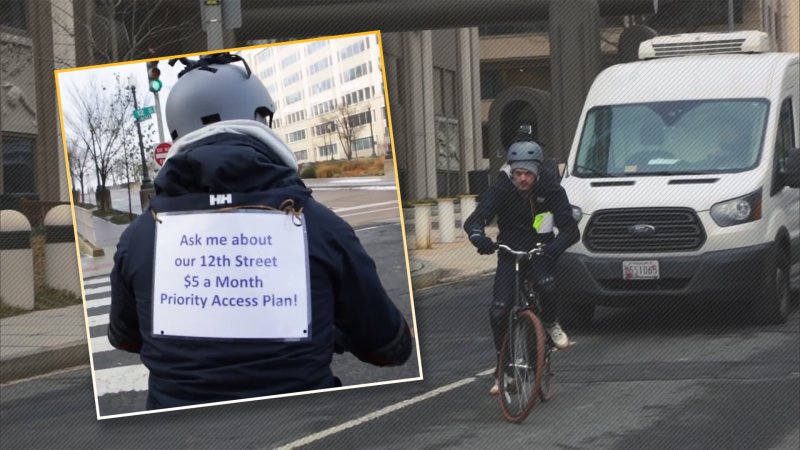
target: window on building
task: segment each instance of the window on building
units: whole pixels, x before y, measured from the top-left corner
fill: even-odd
[[[35,138],[27,136],[7,135],[3,135],[2,140],[3,189],[4,194],[36,194],[34,158]]]
[[[298,91],[293,93],[286,96],[285,99],[285,103],[286,105],[290,105],[299,101],[303,99],[303,93],[302,91]]]
[[[356,104],[362,102],[371,98],[371,94],[372,90],[369,86],[365,88],[361,89],[348,93],[343,96],[343,104],[348,105]]]
[[[371,123],[371,111],[365,111],[363,112],[354,114],[348,116],[347,120],[350,127],[353,128],[363,125]]]
[[[319,158],[330,158],[332,159],[338,157],[338,147],[337,143],[331,143],[333,144],[325,145],[317,147],[318,155]]]
[[[286,134],[286,141],[289,143],[298,141],[306,139],[306,132],[303,128],[303,130],[299,130],[291,133]]]
[[[336,108],[336,100],[332,99],[316,104],[312,106],[312,118],[332,111]]]
[[[299,60],[299,54],[300,53],[296,52],[286,57],[281,60],[281,68],[285,68]]]
[[[352,44],[339,51],[339,60],[342,61],[347,59],[366,50],[366,45],[364,40],[360,40]]]
[[[324,123],[320,124],[314,126],[313,131],[315,136],[319,136],[330,133],[335,132],[337,129],[336,123],[333,121],[329,121]]]
[[[352,151],[357,151],[371,149],[373,148],[373,136],[357,139],[351,142],[350,146]]]
[[[368,74],[372,72],[371,63],[372,62],[368,62],[354,67],[345,71],[341,74],[342,82],[347,82],[359,78]]]
[[[299,81],[302,79],[302,73],[301,71],[297,71],[282,80],[282,87],[286,87]]]
[[[25,0],[2,0],[2,14],[0,14],[0,27],[8,27],[23,30],[28,30],[26,14]]]
[[[261,63],[265,62],[271,58],[274,52],[274,48],[268,48],[258,53],[257,57],[256,57],[258,62]]]
[[[297,161],[303,161],[308,160],[308,151],[304,149],[305,150],[294,151],[294,154]]]
[[[270,66],[261,71],[260,70],[259,76],[261,79],[265,79],[271,76],[275,73],[275,69],[274,66]]]
[[[324,80],[315,84],[311,86],[311,96],[315,95],[333,88],[333,79],[328,79]]]
[[[308,44],[307,45],[306,50],[306,54],[309,55],[327,46],[329,41],[325,40],[320,40],[322,41],[315,41]]]
[[[327,68],[331,65],[332,61],[330,55],[324,58],[317,61],[308,67],[308,71],[309,75],[312,75],[323,70]]]
[[[290,114],[286,117],[286,124],[288,125],[305,119],[306,115],[305,110],[301,110]]]
[[[434,68],[434,111],[437,116],[452,117],[456,117],[456,109],[455,104],[456,100],[455,83],[455,71],[439,68]]]

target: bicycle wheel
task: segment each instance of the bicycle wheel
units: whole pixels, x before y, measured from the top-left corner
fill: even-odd
[[[552,397],[552,377],[553,375],[551,367],[552,357],[552,349],[546,349],[545,352],[544,369],[542,375],[539,392],[539,398],[544,402],[549,401]]]
[[[530,310],[521,310],[516,315],[506,335],[501,353],[499,378],[501,407],[505,418],[509,421],[515,423],[521,423],[530,413],[535,404],[539,392],[541,379],[545,366],[545,335],[543,327],[537,317]]]

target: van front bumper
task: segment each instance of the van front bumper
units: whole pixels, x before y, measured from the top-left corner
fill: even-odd
[[[707,253],[693,256],[652,257],[645,254],[633,257],[599,257],[570,253],[563,254],[559,259],[556,276],[559,298],[562,302],[618,306],[643,306],[683,301],[690,302],[711,302],[740,300],[763,292],[765,282],[768,278],[771,264],[775,259],[775,243],[768,243],[755,246]],[[660,276],[659,280],[623,280],[622,261],[638,261],[658,259]]]

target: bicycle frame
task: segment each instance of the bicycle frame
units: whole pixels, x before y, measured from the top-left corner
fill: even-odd
[[[515,260],[515,303],[509,310],[508,322],[503,350],[501,357],[502,364],[498,369],[500,378],[505,380],[509,367],[514,373],[512,380],[526,379],[528,375],[520,375],[529,372],[533,373],[534,377],[533,389],[529,392],[521,386],[517,385],[513,394],[507,393],[505,381],[501,385],[501,404],[506,419],[515,423],[520,423],[527,417],[534,405],[537,396],[544,401],[550,400],[550,357],[553,347],[538,318],[541,312],[540,298],[535,286],[531,284],[530,289],[523,288],[523,282],[533,282],[529,279],[521,280],[521,261],[532,259],[543,254],[544,245],[540,243],[534,249],[527,251],[518,251],[502,244],[498,245],[499,249],[514,256]],[[533,342],[541,342],[535,345],[536,356],[531,360],[529,355],[518,361],[518,337],[515,332],[519,320],[533,322],[536,336]],[[523,394],[521,398],[525,405],[519,413],[510,413],[506,401],[510,404],[519,399],[520,392]],[[514,358],[510,365],[506,365],[506,357]],[[524,355],[529,352],[524,350]],[[530,302],[528,297],[533,298]],[[523,346],[528,347],[526,342]]]

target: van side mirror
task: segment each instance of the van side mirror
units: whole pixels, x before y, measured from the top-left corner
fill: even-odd
[[[784,183],[791,188],[800,188],[800,149],[791,149],[788,154],[786,161],[785,172],[783,178]]]

